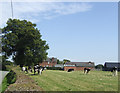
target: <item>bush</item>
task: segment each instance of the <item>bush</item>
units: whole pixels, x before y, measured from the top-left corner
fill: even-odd
[[[13,65],[13,62],[9,61],[4,62],[5,65]]]
[[[11,70],[6,76],[7,78],[7,83],[10,84],[15,83],[16,79],[16,73]]]
[[[60,67],[45,67],[49,70],[64,70]]]

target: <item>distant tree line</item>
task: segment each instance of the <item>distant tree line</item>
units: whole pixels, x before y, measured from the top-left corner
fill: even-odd
[[[94,67],[97,69],[101,69],[101,70],[105,67],[101,64],[99,64]]]
[[[58,58],[57,63],[58,64],[65,64],[67,62],[71,62],[71,61],[67,59],[63,59],[63,61],[60,61]]]

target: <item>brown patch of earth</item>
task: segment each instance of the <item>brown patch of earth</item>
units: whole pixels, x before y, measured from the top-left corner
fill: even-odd
[[[27,75],[26,76],[24,72],[20,71],[20,67],[18,70],[18,67],[14,67],[12,70],[17,74],[17,78],[15,83],[10,85],[11,86],[7,86],[9,87],[5,90],[5,93],[9,92],[12,93],[14,92],[15,93],[16,90],[17,92],[20,91],[43,91],[43,89],[38,86],[35,81],[28,76]]]

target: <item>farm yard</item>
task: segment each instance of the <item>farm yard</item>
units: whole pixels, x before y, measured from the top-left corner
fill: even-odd
[[[12,0],[8,3],[10,4],[2,2],[3,6],[8,7],[2,9],[9,9],[11,11],[3,15],[8,15],[5,19],[0,28],[0,40],[1,45],[0,52],[1,50],[0,61],[0,68],[2,76],[0,75],[1,80],[0,83],[0,92],[4,93],[11,92],[29,92],[41,92],[43,93],[57,91],[64,92],[86,92],[91,91],[88,93],[101,91],[101,93],[106,92],[116,93],[120,93],[120,87],[118,75],[117,71],[120,71],[120,64],[118,60],[117,37],[118,35],[116,25],[117,21],[116,19],[118,12],[118,3],[94,3],[70,2],[62,2],[58,3],[54,2],[40,3],[42,2],[34,3],[26,2],[26,4],[19,3],[13,3]],[[25,9],[26,12],[20,12]],[[18,11],[18,14],[13,12]],[[20,6],[20,9],[17,8]],[[35,20],[28,20],[33,19]],[[2,72],[7,71],[9,72]]]
[[[117,76],[113,77],[111,72],[105,71],[92,71],[88,74],[86,75],[82,72],[84,71],[76,71],[70,72],[55,70],[45,70],[47,71],[43,71],[42,75],[40,75],[26,74],[28,75],[34,80],[35,80],[38,85],[39,86],[45,91],[118,91],[118,78]]]

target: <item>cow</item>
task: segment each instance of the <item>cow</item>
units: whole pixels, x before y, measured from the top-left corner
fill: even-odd
[[[40,76],[42,74],[43,68],[41,68],[40,71]]]
[[[20,66],[21,70],[23,66],[21,63]]]
[[[45,66],[44,68],[45,72],[47,68]]]
[[[113,67],[111,71],[112,73],[113,71],[113,76],[117,76],[117,67]]]
[[[84,68],[84,73],[87,74],[88,74],[91,69],[89,68]]]
[[[30,67],[29,65],[28,70],[32,73],[33,72],[32,69],[31,65]]]
[[[36,72],[39,72],[37,73],[41,75],[43,70],[43,68],[41,66],[37,65],[35,66],[34,67],[34,76]]]
[[[22,67],[22,71],[29,73],[28,72],[28,71],[27,67]]]
[[[37,66],[34,66],[34,76],[37,71]]]
[[[74,71],[74,69],[68,69],[68,72]]]

